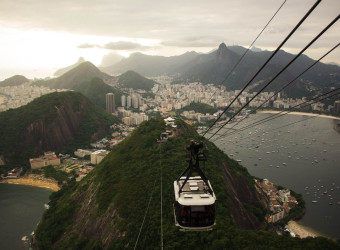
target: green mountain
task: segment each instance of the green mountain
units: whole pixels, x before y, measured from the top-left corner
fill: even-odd
[[[152,120],[144,123],[127,138],[122,142],[86,177],[79,183],[73,182],[59,191],[51,195],[50,208],[46,210],[40,223],[35,231],[33,242],[36,249],[133,249],[155,249],[160,248],[161,228],[161,179],[162,181],[162,213],[164,249],[312,249],[336,249],[340,247],[337,243],[328,240],[324,238],[308,238],[303,240],[285,235],[281,236],[262,230],[267,226],[263,223],[263,217],[265,210],[255,189],[253,179],[244,167],[229,158],[213,144],[198,136],[194,130],[181,121],[176,122],[178,126],[175,132],[175,137],[162,144],[157,144],[157,137],[167,128],[162,120]],[[175,226],[174,221],[173,204],[174,200],[173,183],[187,166],[185,149],[191,139],[202,140],[208,151],[208,160],[202,169],[210,180],[217,198],[216,218],[217,224],[212,231],[202,232],[181,232]]]
[[[179,112],[187,111],[191,111],[191,110],[196,112],[197,113],[208,114],[206,113],[213,114],[217,112],[217,109],[207,104],[203,103],[191,103],[191,104],[182,108]]]
[[[118,77],[118,82],[119,86],[123,88],[127,88],[140,89],[150,91],[156,82],[152,80],[148,79],[133,71],[128,71]]]
[[[0,113],[0,151],[6,162],[11,165],[18,164],[27,164],[29,158],[41,155],[44,151],[72,152],[79,147],[86,147],[92,142],[109,134],[109,126],[119,120],[113,116],[108,114],[103,110],[91,102],[80,93],[72,92],[56,92],[50,94],[44,95],[36,99],[27,105]]]
[[[79,65],[85,62],[85,59],[82,57],[80,57],[76,63],[67,67],[57,70],[54,74],[54,76],[58,76],[58,77],[73,69],[74,68],[75,68]]]
[[[61,76],[57,78],[45,81],[41,81],[35,82],[35,85],[38,85],[47,86],[51,88],[58,89],[73,89],[74,86],[80,83],[85,81],[89,81],[96,77],[105,80],[110,80],[114,78],[102,72],[95,66],[92,63],[88,62],[84,62],[79,65]]]
[[[121,106],[121,97],[123,94],[123,92],[116,88],[110,86],[105,83],[99,78],[93,78],[92,80],[79,83],[73,86],[73,90],[80,92],[88,98],[94,103],[96,104],[104,109],[106,108],[106,102],[105,95],[108,93],[114,93],[115,97],[115,102],[116,106]]]
[[[30,82],[28,81],[30,80],[25,77],[21,75],[15,75],[15,76],[8,78],[3,81],[0,82],[0,87],[13,86],[17,86],[27,82]]]

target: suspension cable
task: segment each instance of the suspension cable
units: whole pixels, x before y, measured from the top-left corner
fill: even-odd
[[[282,91],[284,89],[287,87],[300,77],[306,72],[310,69],[325,57],[340,45],[340,43],[339,43],[336,45],[330,50],[316,61],[301,73],[288,83],[285,85],[279,90],[275,92],[272,96],[268,98],[259,106],[255,109],[250,112],[250,113],[254,113],[260,108],[267,102],[272,98]],[[240,120],[230,128],[228,129],[230,130],[234,129],[237,125],[243,121],[244,120]],[[226,130],[226,132],[224,134],[228,132]],[[322,89],[321,87],[320,90]]]
[[[134,250],[136,249],[139,239],[141,232],[142,231],[146,216],[148,212],[150,204],[152,197],[155,187],[156,179],[155,180],[153,186],[153,187],[149,200],[147,208],[145,212],[144,216],[139,232],[138,236],[135,243]]]
[[[277,10],[264,27],[251,44],[248,48],[243,54],[238,61],[229,72],[228,74],[220,84],[221,85],[228,79],[231,74],[242,60],[246,54],[247,54],[250,49],[261,35],[280,10],[286,2],[288,0],[285,0]]]
[[[320,95],[316,97],[311,100],[307,101],[292,107],[291,108],[287,110],[281,111],[268,117],[262,119],[246,126],[242,128],[241,128],[236,132],[232,132],[228,134],[225,134],[227,133],[220,135],[217,139],[213,140],[216,141],[221,138],[232,135],[237,134],[243,131],[258,125],[268,122],[272,120],[288,114],[294,111],[293,109],[304,104],[305,104],[303,107],[307,105],[311,105],[312,104],[331,97],[337,95],[339,95],[340,93],[334,93],[333,92],[340,90],[340,88],[336,88],[336,89],[330,91],[326,93]],[[324,98],[318,99],[319,98],[323,96],[325,96]],[[333,93],[333,94],[329,96],[326,96],[330,94],[332,93]],[[306,102],[310,102],[313,101],[312,103],[308,103]]]
[[[314,10],[321,1],[322,0],[318,0],[310,9],[305,15],[293,29],[288,35],[277,48],[271,55],[267,60],[255,74],[248,82],[243,88],[232,101],[217,118],[214,122],[203,135],[204,136],[216,123],[221,117],[229,108],[234,102],[241,94],[250,84],[255,78],[263,69],[280,49],[286,42],[295,32],[301,25],[305,20]],[[210,136],[209,140],[211,138]]]
[[[209,139],[209,140],[227,124],[229,123],[231,119],[232,119],[238,114],[253,100],[267,87],[285,70],[305,51],[306,50],[321,36],[335,23],[337,22],[340,17],[340,15],[338,15],[335,19],[324,28],[317,36],[300,51],[284,68],[279,72],[266,84],[244,105],[226,122],[223,125],[223,126],[218,129]]]
[[[237,62],[229,72],[222,82],[218,85],[223,85],[224,82],[230,77],[231,73],[235,70],[242,60],[244,58],[251,48],[267,27],[277,14],[286,2],[288,0],[284,0],[284,1],[274,14],[267,23],[261,31],[250,45],[242,55]],[[215,93],[211,94],[211,99],[217,92],[216,90]]]

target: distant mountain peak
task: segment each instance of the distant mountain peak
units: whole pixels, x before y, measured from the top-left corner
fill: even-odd
[[[82,57],[80,57],[76,63],[72,65],[66,67],[58,70],[53,74],[56,76],[60,76],[73,69],[79,65],[85,62],[85,59]]]
[[[227,47],[225,43],[223,41],[219,46],[218,50],[222,50],[227,49]]]
[[[225,66],[231,63],[230,59],[231,61],[230,57],[233,56],[230,54],[233,54],[232,51],[229,50],[224,42],[220,44],[218,49],[216,53],[216,62],[217,62],[224,65]]]
[[[82,57],[79,58],[77,63],[81,63],[85,62],[85,59]]]
[[[0,81],[0,87],[11,86],[17,86],[27,82],[30,82],[28,81],[30,80],[25,77],[21,75],[17,75],[13,76],[4,80],[5,81]]]

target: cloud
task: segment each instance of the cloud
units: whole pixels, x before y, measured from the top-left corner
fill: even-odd
[[[119,50],[130,51],[134,51],[138,50],[138,51],[151,49],[153,48],[149,46],[145,46],[138,43],[126,41],[118,41],[116,42],[110,42],[104,45],[92,44],[85,43],[83,44],[78,45],[77,48],[85,49],[92,48],[98,48],[110,50]]]
[[[189,36],[191,37],[187,37],[175,40],[168,40],[161,42],[161,45],[167,46],[180,47],[209,47],[207,48],[215,47],[222,42],[223,42],[223,38],[219,37],[196,36],[195,36]]]
[[[90,48],[92,48],[101,47],[99,45],[91,44],[83,43],[85,44],[82,44],[76,47],[84,49]]]
[[[202,52],[216,47],[222,42],[231,45],[249,46],[283,1],[261,0],[217,0],[212,2],[204,0],[181,0],[161,1],[151,0],[147,1],[133,0],[84,0],[80,1],[72,0],[60,0],[56,1],[36,0],[32,1],[22,0],[0,0],[0,29],[7,28],[22,30],[41,30],[61,34],[65,33],[92,37],[95,39],[85,39],[80,41],[78,48],[100,48],[115,51],[121,50],[130,51],[138,51],[153,50],[155,55],[157,51],[167,55],[179,54],[189,50],[200,48]],[[258,40],[255,45],[264,49],[275,49],[289,32],[300,20],[313,4],[310,0],[301,0],[299,1],[287,1],[281,10]],[[308,18],[290,40],[289,47],[300,47],[302,42],[309,41],[313,35],[329,23],[339,12],[339,0],[324,0]],[[338,41],[340,26],[338,25],[324,35],[328,37],[325,44],[331,46]],[[152,43],[140,43],[141,39],[155,41]],[[90,43],[80,44],[83,40]],[[153,44],[161,44],[156,48]],[[1,49],[6,46],[0,46],[0,57]]]
[[[127,41],[118,41],[116,42],[112,42],[105,44],[102,48],[110,50],[146,50],[151,48],[148,46],[144,46],[138,43],[131,42]]]

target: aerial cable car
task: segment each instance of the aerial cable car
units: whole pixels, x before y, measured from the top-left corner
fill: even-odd
[[[216,196],[209,181],[199,166],[199,162],[208,160],[202,151],[203,147],[202,143],[192,141],[190,145],[187,148],[190,157],[188,158],[189,165],[184,172],[180,175],[178,179],[174,181],[174,187],[175,199],[174,208],[175,222],[176,226],[180,227],[182,231],[203,231],[212,230],[212,227],[216,224],[215,217],[215,208]],[[199,174],[196,177],[191,175],[195,173]]]

